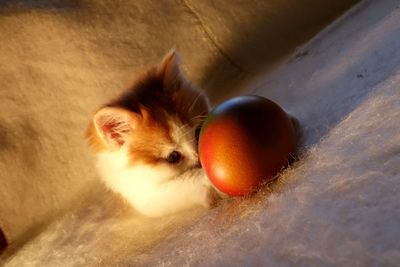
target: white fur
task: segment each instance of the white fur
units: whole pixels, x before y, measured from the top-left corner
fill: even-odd
[[[119,193],[136,209],[143,214],[152,217],[158,217],[189,208],[195,205],[207,206],[207,198],[208,188],[206,179],[201,168],[191,169],[176,177],[173,177],[177,174],[169,168],[163,166],[157,167],[150,165],[143,164],[131,166],[128,164],[126,151],[124,149],[114,152],[98,154],[98,168],[105,183],[113,190]]]
[[[102,153],[98,155],[98,170],[104,182],[114,191],[121,195],[137,210],[144,215],[152,217],[158,217],[184,210],[197,205],[208,207],[208,195],[210,188],[210,184],[202,169],[198,167],[198,158],[194,136],[193,129],[186,125],[179,125],[177,121],[171,121],[170,124],[172,131],[173,144],[160,144],[165,158],[171,152],[175,150],[179,151],[183,156],[183,161],[175,165],[166,163],[164,164],[153,165],[140,162],[136,162],[133,164],[128,162],[129,157],[127,149],[129,145],[129,141],[117,151]]]

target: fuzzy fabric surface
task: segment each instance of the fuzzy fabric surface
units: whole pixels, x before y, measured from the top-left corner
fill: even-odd
[[[281,174],[279,181],[250,198],[227,200],[211,211],[195,210],[161,219],[150,219],[138,215],[94,179],[90,183],[90,190],[72,204],[70,208],[51,223],[38,230],[23,245],[9,248],[0,260],[7,266],[246,266],[399,266],[400,260],[400,109],[400,0],[371,1],[362,2],[297,51],[293,56],[269,72],[259,76],[247,87],[249,92],[273,99],[298,118],[303,128],[303,152],[298,162]]]

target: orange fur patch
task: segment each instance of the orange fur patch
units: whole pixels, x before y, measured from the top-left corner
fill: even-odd
[[[132,137],[132,141],[129,148],[130,160],[131,163],[138,162],[145,162],[151,164],[155,164],[165,161],[161,154],[162,153],[161,146],[163,144],[172,144],[173,140],[170,132],[170,128],[166,120],[168,118],[164,115],[161,120],[153,115],[152,115],[145,109],[141,109],[141,113],[144,114],[140,125],[134,133]]]

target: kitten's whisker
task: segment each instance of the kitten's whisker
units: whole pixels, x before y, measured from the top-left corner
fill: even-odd
[[[209,115],[199,115],[194,117],[193,116],[192,120],[197,119],[202,119],[207,117]]]
[[[189,133],[193,131],[193,129],[189,128],[188,130],[183,133],[182,134],[181,136],[183,137],[187,135]]]
[[[185,127],[188,125],[184,124],[180,126],[179,127],[177,130],[180,131]]]
[[[188,141],[190,142],[196,141],[196,138],[193,138]]]
[[[204,95],[203,94],[203,92],[199,91],[198,94],[195,99],[191,105],[188,110],[189,113],[192,112],[193,109],[198,100],[199,100],[200,96]]]
[[[190,122],[194,122],[196,121],[201,122],[205,120],[208,116],[206,115],[200,115],[193,117],[190,121]]]

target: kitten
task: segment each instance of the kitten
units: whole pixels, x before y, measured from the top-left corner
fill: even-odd
[[[121,194],[138,212],[151,217],[158,217],[173,213],[198,205],[209,207],[214,204],[218,197],[203,171],[200,165],[197,151],[197,139],[200,127],[210,107],[207,97],[187,81],[183,76],[179,67],[179,57],[175,51],[171,51],[165,57],[160,65],[151,69],[141,77],[125,92],[121,96],[100,108],[95,114],[87,132],[88,142],[97,154],[98,161],[97,165],[99,173],[105,184],[115,192]]]

